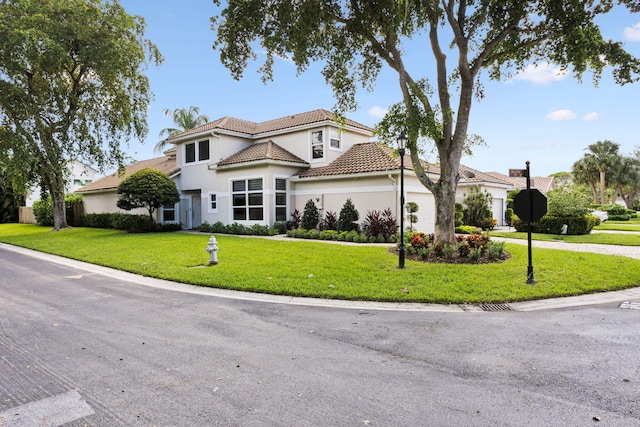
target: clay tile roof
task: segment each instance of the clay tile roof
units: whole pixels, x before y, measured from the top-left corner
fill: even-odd
[[[483,182],[507,185],[511,186],[513,184],[508,180],[506,180],[501,177],[492,175],[492,174],[479,171],[469,167],[462,165],[459,166],[460,182],[463,183],[479,183]]]
[[[254,144],[224,159],[217,163],[217,166],[226,166],[265,160],[279,161],[297,164],[304,166],[308,166],[308,163],[270,140],[268,141]]]
[[[400,160],[398,156],[394,155],[394,151],[388,147],[378,143],[368,142],[354,145],[337,159],[327,166],[321,167],[311,168],[298,174],[302,178],[324,176],[352,174],[371,172],[396,170],[400,168]],[[412,164],[409,156],[405,154],[405,169],[412,169]]]
[[[124,178],[144,168],[153,168],[165,173],[170,176],[178,172],[180,169],[176,167],[176,160],[175,156],[166,156],[137,162],[127,167],[123,175],[120,175],[116,172],[99,179],[77,190],[76,193],[87,193],[95,191],[110,190],[114,190]]]
[[[224,117],[198,127],[171,136],[167,138],[168,141],[177,138],[217,129],[238,132],[253,136],[261,134],[315,123],[319,123],[329,121],[336,121],[334,113],[323,109],[317,109],[306,113],[296,114],[276,119],[258,123],[231,117]],[[344,119],[344,124],[372,133],[372,128],[348,119]]]
[[[543,194],[551,190],[555,187],[555,177],[531,177],[531,187],[540,190]],[[507,182],[517,188],[522,189],[526,188],[526,177],[510,177],[506,175],[502,174],[498,172],[487,172],[486,174],[491,176],[502,180]]]

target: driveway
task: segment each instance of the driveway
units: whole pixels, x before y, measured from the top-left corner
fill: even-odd
[[[530,312],[401,311],[360,308],[320,307],[242,300],[147,286],[76,265],[54,263],[0,247],[0,422],[7,426],[59,425],[224,426],[429,426],[640,426],[640,342],[637,330],[640,312],[614,301],[597,305]]]

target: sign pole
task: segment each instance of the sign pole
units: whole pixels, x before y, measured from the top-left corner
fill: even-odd
[[[533,207],[533,194],[531,191],[530,168],[530,162],[526,160],[526,185],[528,194],[527,201],[527,210],[529,215],[528,230],[528,258],[527,279],[526,283],[531,284],[535,284],[534,275],[534,271],[532,261],[532,229]]]

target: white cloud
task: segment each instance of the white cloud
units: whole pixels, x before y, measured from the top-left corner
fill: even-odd
[[[570,110],[562,109],[561,109],[548,114],[546,118],[553,121],[563,121],[572,120],[576,118],[576,114]]]
[[[369,115],[379,119],[381,119],[385,116],[388,111],[387,109],[377,106],[373,106],[375,107],[370,108],[367,112]]]
[[[631,41],[640,41],[640,23],[636,23],[633,27],[626,27],[624,30],[624,34],[627,39]]]
[[[581,119],[584,121],[588,121],[588,122],[592,121],[596,121],[599,120],[600,117],[598,113],[596,112],[592,112],[587,114]]]
[[[567,76],[567,72],[562,70],[558,67],[545,62],[537,65],[532,64],[527,66],[525,69],[514,76],[514,80],[520,80],[529,81],[535,84],[548,84],[555,81],[559,81],[563,79]]]

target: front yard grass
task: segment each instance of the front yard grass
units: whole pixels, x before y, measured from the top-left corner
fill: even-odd
[[[619,233],[592,233],[585,235],[560,235],[537,233],[532,233],[532,240],[549,241],[561,241],[569,243],[585,243],[602,244],[626,246],[640,246],[640,233],[627,233],[623,234]],[[489,236],[520,239],[527,239],[527,232],[503,232],[491,231]]]
[[[526,284],[527,247],[519,245],[507,245],[506,249],[513,257],[501,263],[478,265],[428,264],[407,260],[405,270],[398,270],[398,258],[388,251],[388,246],[344,245],[294,239],[283,240],[217,235],[219,265],[206,267],[210,255],[204,250],[209,240],[209,234],[168,233],[128,234],[119,231],[84,228],[76,228],[52,233],[49,228],[20,224],[0,224],[0,241],[7,243],[152,277],[197,285],[262,293],[335,299],[438,303],[458,303],[507,302],[573,295],[627,288],[640,285],[640,261],[624,257],[541,249],[534,249],[535,285]]]

